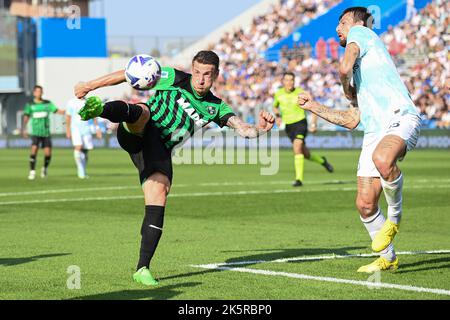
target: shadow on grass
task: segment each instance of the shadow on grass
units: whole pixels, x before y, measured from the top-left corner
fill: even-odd
[[[114,172],[113,175],[115,177],[125,177],[136,176],[136,173],[133,172],[127,173]],[[96,173],[91,177],[111,177],[112,175],[112,173]]]
[[[69,255],[72,253],[60,253],[58,254],[47,254],[34,256],[30,257],[16,258],[0,258],[0,265],[7,266],[12,266],[33,262],[42,259],[57,257]]]
[[[400,262],[399,269],[394,273],[398,274],[415,272],[442,269],[450,269],[450,264],[440,265],[442,263],[446,263],[450,262],[450,255],[449,257],[437,258],[436,259],[424,260],[412,263],[406,264],[401,264]],[[418,266],[425,266],[421,268],[414,268]]]
[[[197,286],[201,284],[201,282],[188,282],[174,285],[164,286],[151,287],[147,289],[139,290],[125,290],[114,292],[103,293],[94,295],[83,296],[74,298],[68,300],[129,300],[144,299],[161,300],[165,300],[173,298],[183,293],[183,289]]]
[[[329,181],[322,183],[325,185],[334,185],[351,184],[356,184],[356,182],[352,180],[353,181],[344,181],[340,180],[337,180],[333,181]]]
[[[242,263],[235,267],[255,265],[266,261],[303,256],[307,256],[331,254],[344,255],[349,254],[348,251],[353,250],[365,249],[367,247],[344,247],[342,248],[329,248],[293,249],[262,249],[254,250],[232,251],[221,251],[226,253],[239,252],[266,252],[261,254],[242,256],[225,260],[225,263]],[[158,280],[165,280],[189,277],[198,276],[219,272],[223,272],[225,270],[217,269],[208,269],[200,271],[186,273],[160,278]],[[221,261],[208,262],[211,263],[220,263]],[[298,263],[303,261],[292,261]],[[235,266],[225,266],[228,267],[233,267]]]
[[[222,270],[214,269],[209,269],[207,270],[199,271],[180,274],[166,277],[158,278],[158,280],[168,280],[182,278],[188,277],[199,276],[212,273],[221,272],[222,272]]]
[[[350,254],[349,251],[353,250],[366,249],[366,247],[357,247],[328,248],[313,248],[291,249],[271,249],[251,250],[251,252],[269,252],[265,253],[243,256],[226,260],[226,263],[238,263],[242,262],[242,265],[251,265],[259,263],[257,262],[270,261],[279,259],[296,258],[294,257],[328,255],[332,254],[341,255],[346,255]],[[301,263],[306,261],[292,261],[289,263]],[[243,252],[241,251],[223,251],[226,252]],[[313,260],[307,260],[310,261],[315,261]]]

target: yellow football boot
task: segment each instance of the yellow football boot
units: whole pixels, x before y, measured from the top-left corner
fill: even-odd
[[[387,219],[381,230],[377,233],[372,242],[372,250],[375,252],[380,252],[387,248],[389,245],[393,240],[399,229],[399,225],[392,222],[388,219]]]
[[[362,273],[373,273],[379,271],[385,271],[387,270],[394,271],[398,269],[398,265],[399,263],[398,258],[391,262],[386,259],[382,257],[380,257],[370,264],[360,267],[357,271],[357,272]]]

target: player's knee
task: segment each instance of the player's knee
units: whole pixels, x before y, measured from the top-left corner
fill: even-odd
[[[356,202],[356,206],[361,216],[362,217],[366,219],[368,218],[377,212],[378,208],[378,204],[371,201],[367,201],[367,200],[361,198],[357,198]]]
[[[138,122],[142,122],[147,123],[149,121],[150,117],[150,112],[149,108],[145,105],[141,104],[138,105],[142,108],[142,113],[140,117],[139,118]]]
[[[393,164],[382,154],[378,153],[375,153],[372,157],[373,163],[374,161],[375,166],[382,177],[386,179],[386,178],[390,176],[394,168]]]
[[[128,126],[132,126],[141,127],[145,126],[145,124],[149,121],[150,117],[150,111],[148,107],[146,105],[142,104],[138,104],[137,106],[139,106],[142,110],[142,111],[137,121],[131,124],[128,124]]]
[[[158,205],[165,206],[167,197],[170,191],[170,186],[171,186],[169,178],[164,174],[159,172],[155,172],[157,173],[152,174],[144,185],[144,189],[146,201],[146,205]]]
[[[149,109],[146,105],[142,104],[141,104],[136,105],[143,109],[137,121],[130,123],[127,122],[127,127],[129,131],[133,133],[138,134],[142,133],[147,123],[150,119],[151,114]]]
[[[295,154],[303,154],[303,150],[304,142],[301,140],[300,139],[296,139],[293,144],[293,150]]]
[[[169,193],[169,189],[167,185],[165,184],[157,184],[154,189],[153,196],[155,200],[156,203],[160,203],[161,204],[166,202],[167,197]]]

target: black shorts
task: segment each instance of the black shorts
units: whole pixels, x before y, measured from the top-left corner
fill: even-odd
[[[139,173],[139,177],[141,185],[146,181],[149,176],[156,172],[159,172],[167,176],[171,184],[172,183],[173,173],[171,154],[171,150],[168,149],[160,138],[159,130],[149,121],[145,129],[142,137],[128,132],[121,123],[118,128],[117,135],[118,142],[123,149],[129,153],[132,160]]]
[[[303,140],[306,138],[307,134],[307,123],[306,119],[301,120],[301,121],[286,125],[285,130],[292,143],[295,139],[299,139]]]
[[[31,135],[32,145],[34,145],[43,148],[51,148],[52,146],[51,138],[50,137],[32,136]]]

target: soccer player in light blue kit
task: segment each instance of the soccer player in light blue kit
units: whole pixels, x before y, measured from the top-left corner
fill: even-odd
[[[77,174],[80,179],[87,179],[87,172],[88,152],[93,149],[93,144],[91,132],[91,123],[86,121],[82,121],[80,116],[78,113],[80,109],[85,105],[85,101],[80,99],[73,99],[68,102],[66,109],[66,137],[71,140],[74,147],[74,157],[77,168]],[[102,139],[102,134],[97,124],[97,120],[93,119],[96,130],[96,135],[98,139]]]
[[[372,263],[361,267],[358,272],[371,273],[384,270],[397,270],[398,262],[392,242],[398,231],[402,212],[402,194],[403,176],[397,165],[397,160],[402,160],[408,152],[416,146],[420,131],[420,118],[416,108],[389,54],[381,40],[371,29],[373,18],[365,7],[353,7],[345,10],[341,16],[336,30],[342,46],[346,48],[339,72],[345,95],[351,102],[351,107],[344,111],[333,110],[314,101],[309,93],[300,93],[298,100],[299,106],[314,113],[332,123],[351,129],[361,125],[364,130],[364,139],[357,172],[358,188],[356,203],[362,221],[372,240],[372,250],[381,256]],[[388,206],[387,220],[377,203],[383,189]]]

